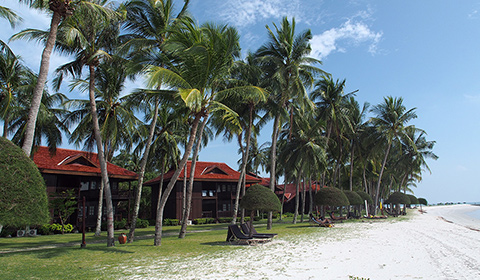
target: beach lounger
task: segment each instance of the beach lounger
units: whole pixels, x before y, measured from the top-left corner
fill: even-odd
[[[273,238],[278,235],[275,233],[258,233],[252,224],[252,237],[257,238]],[[241,229],[246,236],[250,236],[250,227],[246,224],[244,223],[240,225]]]
[[[243,234],[238,225],[234,224],[236,225],[229,225],[228,228],[227,237],[226,241],[229,242],[233,242],[235,241],[239,243],[244,243],[250,245],[255,245],[259,243],[262,243],[271,239],[249,237],[244,234]]]
[[[329,214],[332,220],[335,221],[342,221],[347,219],[347,217],[337,217],[335,216],[333,211],[331,212],[329,212]]]
[[[310,221],[315,224],[322,227],[333,227],[333,224],[328,221],[330,220],[326,219],[322,221],[314,217],[312,213],[310,213]]]

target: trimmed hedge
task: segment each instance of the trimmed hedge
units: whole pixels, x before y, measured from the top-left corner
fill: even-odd
[[[419,204],[426,205],[424,206],[428,205],[428,203],[426,199],[424,198],[418,198],[418,199]]]
[[[338,206],[347,206],[349,205],[349,201],[344,192],[337,188],[331,187],[326,187],[320,189],[315,196],[314,201],[316,205]]]
[[[347,190],[343,191],[347,198],[348,198],[350,205],[361,205],[364,203],[362,197],[355,192],[353,191],[352,191]]]
[[[258,184],[249,187],[247,190],[240,203],[240,207],[246,210],[253,211],[251,210],[272,211],[281,211],[281,203],[277,196],[273,191],[266,187]]]
[[[410,204],[410,200],[408,196],[406,194],[399,192],[393,192],[389,197],[384,203],[387,204],[404,204],[408,205]]]
[[[409,196],[410,201],[410,205],[416,205],[420,204],[418,200],[415,196],[411,194],[407,194],[408,198]]]
[[[369,194],[363,191],[356,191],[356,193],[362,198],[362,202],[363,204],[366,199],[369,205],[373,204],[373,200]]]

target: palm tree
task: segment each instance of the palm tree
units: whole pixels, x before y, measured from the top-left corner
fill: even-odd
[[[295,19],[290,23],[285,16],[279,29],[274,23],[275,33],[267,26],[269,41],[257,50],[256,55],[266,74],[265,79],[272,83],[269,89],[272,93],[271,98],[282,110],[286,110],[289,103],[293,102],[300,103],[304,100],[308,100],[305,88],[313,84],[313,75],[324,72],[313,65],[322,63],[318,60],[308,56],[311,50],[309,42],[312,37],[310,30],[307,30],[295,36]],[[277,142],[280,126],[280,109],[274,116],[272,139],[272,145],[270,160],[270,188],[273,192],[275,186],[276,162],[276,154]],[[269,214],[267,229],[271,229],[272,223],[272,213]]]
[[[391,147],[394,140],[404,133],[407,127],[406,124],[412,119],[416,118],[415,108],[407,110],[403,103],[403,98],[396,98],[390,97],[385,97],[383,102],[373,107],[372,112],[377,115],[369,120],[373,125],[385,138],[387,143],[387,147],[385,153],[378,178],[375,194],[375,207],[377,207],[379,199],[381,183],[382,178],[385,167]]]
[[[119,18],[119,14],[114,14],[110,17],[99,17],[102,15],[80,6],[81,12],[77,8],[77,13],[64,21],[61,26],[57,46],[64,53],[75,55],[76,59],[71,62],[61,66],[57,69],[58,77],[56,82],[58,86],[62,81],[64,75],[71,73],[76,76],[81,76],[83,67],[87,66],[89,70],[89,75],[88,80],[89,84],[88,88],[92,120],[92,123],[104,187],[107,213],[107,246],[114,246],[113,209],[106,160],[104,152],[101,130],[99,124],[97,108],[95,98],[95,71],[102,60],[112,58],[105,50],[112,50],[111,44],[116,42],[119,32],[119,26],[117,21]],[[106,0],[99,0],[94,2],[101,6],[108,5]]]
[[[349,127],[349,131],[351,126],[348,117],[348,112],[345,101],[354,95],[354,91],[345,95],[344,91],[346,80],[338,81],[340,80],[334,81],[330,75],[322,76],[322,79],[316,82],[315,89],[311,94],[311,99],[316,102],[319,118],[325,120],[327,125],[326,132],[327,142],[326,140],[327,149],[329,149],[329,142],[332,137],[332,132],[336,137],[336,145],[338,148],[337,161],[333,177],[331,180],[335,186],[337,177],[336,175],[340,168],[342,152],[342,140],[344,129]],[[325,171],[322,177],[322,185],[325,185]]]
[[[29,5],[33,8],[52,11],[52,17],[49,30],[47,34],[43,34],[42,38],[45,42],[45,47],[42,55],[38,77],[34,91],[29,113],[28,118],[25,135],[25,141],[23,142],[22,149],[29,156],[31,152],[36,122],[44,87],[47,80],[51,53],[55,45],[57,35],[58,27],[62,20],[72,15],[75,10],[82,13],[87,10],[103,13],[103,16],[111,15],[111,10],[102,8],[105,1],[100,1],[96,0],[88,1],[78,0],[80,1],[64,0],[18,0]],[[32,38],[30,34],[34,33],[38,34],[38,30],[29,29],[13,35],[11,39]]]
[[[15,12],[8,8],[3,6],[0,6],[0,18],[2,18],[7,19],[7,20],[10,24],[12,28],[14,28],[18,22],[22,21],[22,18],[15,13]],[[0,50],[4,50],[5,49],[10,51],[11,52],[7,44],[1,40],[0,41]]]
[[[191,21],[183,21],[181,28],[178,32],[173,33],[169,41],[165,44],[165,48],[174,59],[170,70],[160,67],[151,67],[150,83],[156,85],[166,83],[179,88],[178,94],[189,109],[193,119],[190,130],[188,141],[182,158],[163,194],[157,212],[157,218],[163,219],[163,212],[167,199],[188,159],[198,132],[200,135],[199,125],[201,118],[204,123],[211,113],[222,110],[226,119],[236,122],[236,113],[226,106],[216,101],[218,96],[232,94],[241,91],[263,91],[257,87],[245,87],[219,90],[218,86],[222,84],[233,64],[234,60],[239,54],[238,34],[235,29],[225,25],[219,26],[208,23],[199,28]],[[162,225],[159,224],[156,231],[155,245],[161,245],[161,233]]]
[[[177,21],[183,18],[188,18],[187,9],[189,1],[185,1],[183,8],[176,17],[173,17],[173,2],[170,0],[132,0],[124,5],[127,17],[125,24],[125,28],[134,33],[125,35],[126,42],[122,48],[132,50],[132,59],[139,65],[146,64],[162,66],[167,62],[162,49]],[[139,211],[141,194],[145,171],[155,130],[160,100],[156,97],[152,99],[155,104],[154,114],[150,125],[148,138],[144,150],[140,165],[138,186],[136,191],[133,217],[128,238],[129,242],[133,242],[135,229]],[[162,85],[160,84],[156,86],[159,91]]]

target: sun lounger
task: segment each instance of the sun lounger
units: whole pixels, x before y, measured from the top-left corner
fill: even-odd
[[[342,221],[347,219],[347,217],[337,217],[335,216],[333,211],[329,213],[330,216],[333,221]]]
[[[327,219],[321,220],[314,217],[313,214],[310,213],[310,221],[315,224],[322,227],[333,227],[333,224]]]
[[[226,241],[229,242],[233,242],[235,241],[239,243],[244,243],[250,245],[255,245],[269,240],[271,239],[249,237],[244,234],[243,234],[238,225],[234,224],[236,225],[229,225],[228,228],[227,237]]]
[[[252,225],[252,237],[257,238],[273,238],[278,235],[275,233],[258,233],[254,227]],[[250,227],[246,224],[244,223],[240,225],[241,229],[246,236],[250,236]]]

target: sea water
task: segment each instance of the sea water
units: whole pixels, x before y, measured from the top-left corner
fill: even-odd
[[[475,206],[479,208],[478,209],[471,212],[468,212],[467,215],[469,215],[469,216],[474,218],[480,221],[480,205],[478,204]]]

